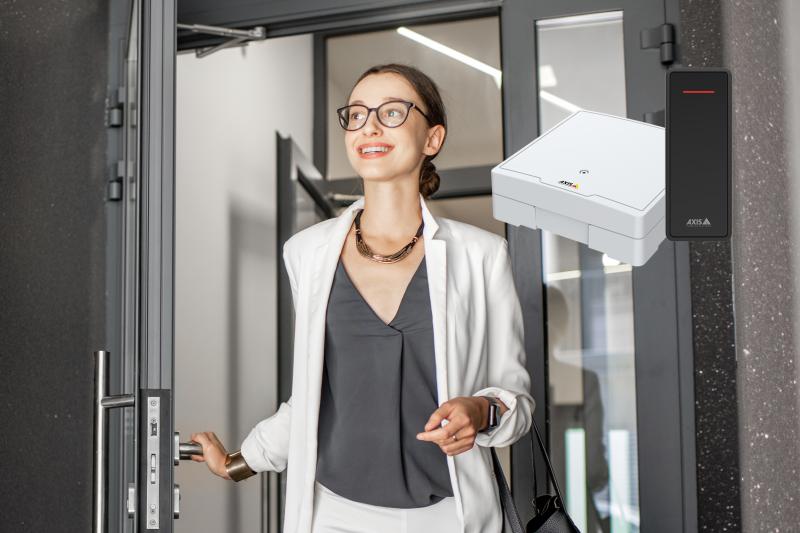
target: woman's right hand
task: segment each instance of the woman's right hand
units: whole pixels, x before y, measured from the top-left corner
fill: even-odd
[[[191,455],[192,460],[198,462],[205,462],[211,472],[224,479],[230,480],[231,479],[227,472],[225,465],[227,457],[227,452],[224,446],[213,432],[192,433],[191,439],[201,445],[203,450],[203,456],[195,455]]]

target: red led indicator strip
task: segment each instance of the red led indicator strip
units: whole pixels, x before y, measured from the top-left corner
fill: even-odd
[[[683,90],[682,93],[685,94],[715,94],[715,90]]]

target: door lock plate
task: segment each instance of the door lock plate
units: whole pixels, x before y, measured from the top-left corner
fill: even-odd
[[[162,430],[160,410],[160,397],[154,396],[147,396],[147,445],[146,464],[142,466],[147,470],[146,483],[146,507],[143,511],[146,516],[146,526],[148,530],[159,529],[159,502],[160,434]]]

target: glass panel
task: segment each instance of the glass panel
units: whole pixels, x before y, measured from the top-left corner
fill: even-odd
[[[353,177],[354,173],[343,148],[343,133],[334,110],[343,105],[353,85],[362,72],[374,65],[394,62],[412,65],[431,77],[438,86],[448,115],[448,134],[444,148],[434,161],[438,169],[444,169],[496,164],[503,160],[499,23],[496,16],[468,20],[412,26],[331,38],[327,39],[327,155],[327,178]]]
[[[639,532],[636,410],[631,267],[577,242],[543,231],[542,242],[547,308],[550,448],[569,511],[582,532]],[[622,11],[537,20],[539,84],[540,134],[576,110],[583,108],[626,117]]]

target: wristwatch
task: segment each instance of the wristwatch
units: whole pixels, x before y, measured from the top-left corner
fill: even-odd
[[[496,398],[489,396],[483,396],[488,400],[489,404],[488,419],[488,423],[487,428],[479,432],[486,433],[490,432],[499,425],[500,415],[501,417],[499,402]]]
[[[241,451],[235,451],[237,452],[231,453],[226,456],[225,467],[228,474],[232,480],[237,482],[250,477],[256,474],[248,465],[241,454]]]

